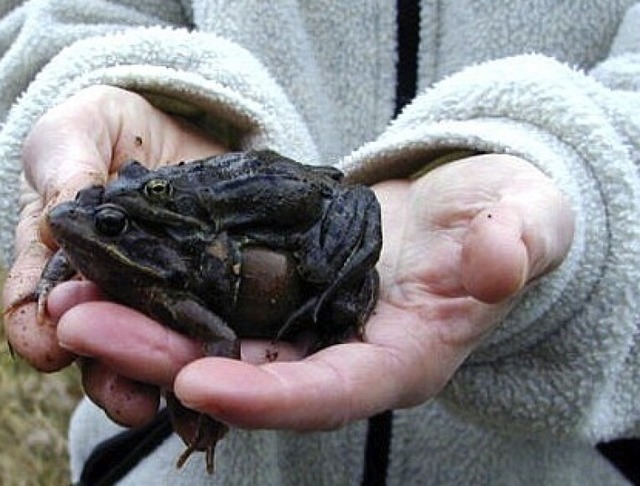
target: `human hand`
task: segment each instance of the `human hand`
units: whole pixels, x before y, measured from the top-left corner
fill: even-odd
[[[62,343],[79,354],[97,357],[92,363],[100,363],[133,383],[137,381],[172,389],[185,405],[233,425],[253,428],[330,429],[390,408],[408,407],[424,402],[439,392],[467,356],[500,321],[527,283],[556,267],[564,259],[573,237],[573,215],[565,199],[546,176],[522,159],[504,155],[482,155],[443,165],[415,181],[392,180],[374,187],[382,205],[384,244],[380,262],[381,292],[377,308],[367,324],[364,341],[335,345],[303,358],[294,348],[280,348],[278,362],[268,362],[263,342],[242,342],[242,362],[220,358],[202,358],[201,347],[133,311],[105,302],[95,302],[95,288],[86,288],[87,296],[78,291],[79,282],[63,286],[50,296],[49,309],[59,319],[59,337]],[[131,424],[143,421],[152,411],[103,394],[96,401],[121,422]]]
[[[224,147],[204,135],[185,121],[168,115],[155,108],[139,95],[115,87],[95,86],[84,90],[48,112],[36,123],[25,142],[23,156],[25,175],[29,185],[23,184],[21,198],[23,207],[16,232],[16,260],[8,276],[3,297],[5,309],[10,309],[5,316],[6,333],[13,349],[35,367],[43,371],[53,371],[68,365],[75,357],[74,353],[59,347],[55,320],[36,323],[34,303],[15,304],[34,291],[43,267],[55,246],[43,217],[49,208],[65,200],[73,198],[78,190],[93,184],[104,184],[127,160],[136,159],[151,167],[186,159],[197,158],[223,152]]]

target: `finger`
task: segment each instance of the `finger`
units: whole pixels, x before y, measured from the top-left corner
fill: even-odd
[[[55,243],[47,223],[45,216],[50,208],[64,201],[72,199],[79,190],[95,184],[102,184],[107,180],[112,152],[113,131],[118,127],[110,127],[105,118],[86,99],[88,94],[83,92],[49,111],[38,120],[25,140],[23,148],[23,160],[24,172],[30,187],[28,189],[38,195],[40,209],[32,215],[36,220],[37,238],[53,249]],[[19,249],[21,242],[19,237],[16,245]]]
[[[182,403],[189,407],[211,415],[227,423],[248,428],[281,428],[299,430],[322,430],[335,428],[357,419],[365,418],[390,408],[412,406],[437,393],[464,357],[464,351],[441,345],[437,326],[423,326],[418,315],[403,311],[381,302],[367,327],[367,342],[348,343],[327,348],[299,362],[276,362],[259,366],[221,358],[204,358],[187,365],[176,377],[173,390]]]
[[[189,365],[177,376],[174,391],[181,402],[189,408],[198,410],[230,424],[247,428],[284,428],[298,430],[316,430],[331,429],[339,426],[356,416],[339,372],[323,361],[317,362],[310,360],[269,364],[257,366],[238,361],[221,358],[203,358]],[[350,356],[357,366],[358,357],[363,357],[365,353],[352,350]]]
[[[58,321],[65,313],[74,307],[82,303],[88,302],[103,301],[105,297],[98,287],[94,283],[84,280],[72,280],[56,285],[48,296],[47,301],[47,313],[54,321]]]
[[[42,223],[43,207],[43,199],[23,182],[21,202],[25,204],[16,231],[15,243],[17,258],[8,276],[3,293],[3,304],[6,311],[5,323],[8,338],[14,350],[33,366],[43,371],[53,371],[68,365],[74,358],[73,354],[61,348],[58,344],[56,335],[55,320],[45,319],[44,324],[36,321],[36,307],[33,303],[34,295],[42,270],[51,254],[50,248],[55,246]],[[65,198],[71,197],[75,192],[73,178],[56,196]],[[51,173],[51,167],[47,170],[46,163],[44,173]],[[78,185],[85,185],[82,180]],[[56,160],[52,158],[55,167]]]
[[[50,110],[38,120],[26,139],[23,150],[23,159],[26,177],[31,185],[47,202],[54,201],[60,202],[70,198],[80,189],[95,184],[103,184],[125,161],[133,159],[153,165],[159,164],[165,141],[163,132],[168,131],[168,139],[179,138],[178,122],[154,108],[141,96],[130,91],[108,86],[94,86],[81,91]],[[157,137],[150,137],[149,133],[155,133]],[[169,130],[163,125],[170,125]]]
[[[58,326],[58,338],[61,346],[79,355],[93,357],[103,362],[116,372],[131,379],[168,388],[172,386],[175,375],[187,363],[201,356],[203,352],[202,345],[161,326],[151,319],[129,308],[110,302],[86,302],[75,306],[61,316]]]
[[[3,299],[5,308],[4,323],[7,337],[14,351],[39,371],[56,371],[70,364],[76,356],[59,346],[56,331],[56,322],[48,317],[41,324],[36,321],[36,305],[33,293],[40,276],[41,270],[50,252],[45,246],[34,242],[19,255],[8,275],[4,286]]]
[[[109,417],[118,424],[131,427],[145,424],[155,416],[159,406],[160,392],[157,387],[140,383],[129,379],[118,374],[103,363],[89,359],[83,359],[81,364],[82,376],[82,382],[84,390],[91,400],[104,410]]]

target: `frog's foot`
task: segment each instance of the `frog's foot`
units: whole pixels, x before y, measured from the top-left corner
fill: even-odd
[[[294,330],[300,328],[307,321],[311,319],[314,324],[318,323],[314,320],[316,316],[315,310],[318,302],[318,297],[312,297],[288,317],[284,324],[279,329],[273,341],[275,343],[292,334]]]
[[[207,472],[211,474],[214,470],[214,455],[217,442],[222,439],[228,430],[228,428],[225,424],[202,413],[194,411],[183,406],[177,399],[173,393],[166,393],[165,397],[170,414],[173,429],[183,440],[187,446],[178,459],[176,465],[180,469],[194,452],[199,451],[205,452],[205,462]]]
[[[213,474],[215,467],[215,448],[218,442],[228,432],[228,427],[222,423],[209,417],[204,414],[198,414],[197,425],[193,437],[187,441],[187,446],[178,459],[176,464],[177,468],[181,468],[195,451],[205,451],[205,463],[207,474]]]
[[[310,320],[316,324],[322,315],[326,318],[325,310],[332,307],[335,300],[350,298],[347,294],[358,290],[369,277],[368,274],[374,269],[380,254],[382,243],[380,207],[374,194],[366,188],[358,186],[337,195],[323,212],[322,223],[312,227],[302,238],[304,252],[300,253],[299,271],[303,279],[321,288]]]
[[[41,325],[46,321],[47,313],[46,305],[48,296],[57,285],[72,278],[77,273],[64,252],[59,249],[47,263],[44,268],[40,279],[35,290],[13,304],[6,311],[10,312],[25,304],[34,302],[37,304],[36,311],[36,315],[37,323]]]
[[[217,341],[208,342],[204,344],[204,351],[207,356],[224,357],[235,359],[240,359],[240,342],[238,339],[230,340],[222,339]]]
[[[280,327],[273,341],[274,343],[292,336],[305,328],[315,334],[316,344],[310,348],[316,350],[342,342],[355,336],[359,340],[364,340],[364,327],[375,306],[379,289],[379,275],[373,268],[358,282],[353,283],[350,288],[327,301],[325,292],[308,299],[305,303],[289,316],[284,325]]]
[[[182,468],[194,451],[195,452],[197,449],[194,443],[190,443],[181,454],[176,462],[176,466],[178,469]],[[206,463],[207,472],[210,473],[209,469],[208,458],[207,456],[207,465]]]
[[[57,282],[42,281],[38,288],[36,294],[37,295],[36,302],[36,318],[38,324],[42,324],[45,322],[47,315],[47,299],[49,295],[53,289],[57,284]]]
[[[46,292],[42,293],[39,290],[31,292],[12,303],[4,310],[3,315],[6,316],[11,315],[24,305],[35,303],[36,305],[36,321],[39,325],[43,325],[45,323],[47,314],[46,306],[46,302],[48,294],[53,288],[56,285],[52,285]]]

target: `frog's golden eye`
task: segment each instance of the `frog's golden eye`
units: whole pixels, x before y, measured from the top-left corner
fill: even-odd
[[[171,196],[173,192],[173,187],[169,180],[163,179],[152,179],[145,184],[144,189],[144,194],[148,197],[154,200],[166,200]]]

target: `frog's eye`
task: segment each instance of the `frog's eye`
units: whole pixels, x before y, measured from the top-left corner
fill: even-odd
[[[126,214],[121,209],[111,206],[107,206],[100,209],[96,212],[94,221],[96,230],[104,236],[117,236],[125,232],[128,226],[128,219]]]
[[[167,199],[172,195],[173,191],[173,186],[168,180],[164,179],[152,179],[145,184],[144,189],[144,194],[148,197],[154,200],[163,200]]]

